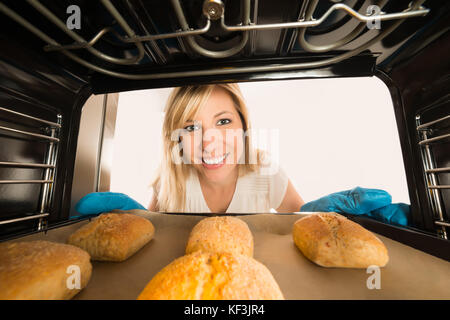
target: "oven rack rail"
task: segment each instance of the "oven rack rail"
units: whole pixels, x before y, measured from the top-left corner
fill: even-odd
[[[434,222],[438,229],[438,235],[445,239],[448,239],[448,235],[447,228],[450,228],[450,221],[445,221],[442,197],[441,192],[450,189],[450,185],[443,185],[438,183],[438,175],[450,174],[450,167],[436,167],[432,147],[434,144],[441,143],[450,143],[450,134],[440,134],[433,137],[429,137],[430,135],[438,124],[450,123],[450,115],[443,116],[435,120],[424,123],[421,123],[421,115],[416,115],[416,128],[418,133],[419,139],[418,145],[421,150],[422,161],[426,180],[427,192],[435,220]]]
[[[26,0],[30,5],[76,42],[65,46],[57,42],[4,4],[0,3],[0,11],[7,16],[47,43],[43,51],[59,51],[74,61],[87,68],[109,76],[132,80],[160,79],[225,74],[293,70],[323,67],[343,61],[362,52],[394,31],[405,19],[427,15],[430,10],[421,6],[425,0],[413,0],[407,8],[401,12],[391,13],[379,12],[375,14],[362,14],[354,10],[350,6],[340,3],[333,4],[320,18],[314,18],[313,14],[319,0],[307,0],[303,3],[298,20],[294,22],[288,22],[268,24],[256,24],[251,22],[250,15],[251,0],[244,0],[244,17],[239,25],[231,26],[225,25],[225,7],[221,0],[204,0],[202,11],[206,19],[205,27],[198,29],[190,29],[179,0],[170,0],[181,28],[175,32],[163,34],[153,34],[137,35],[120,13],[109,0],[101,0],[102,4],[127,35],[123,36],[106,26],[98,32],[92,39],[88,41],[67,27],[65,23],[37,0]],[[356,48],[330,58],[314,61],[281,65],[223,68],[204,70],[153,73],[149,74],[135,74],[119,72],[105,68],[85,60],[74,54],[73,50],[85,49],[95,56],[109,63],[123,65],[134,65],[140,62],[144,56],[143,42],[171,38],[185,38],[192,49],[201,56],[212,58],[224,58],[232,56],[240,52],[247,44],[249,37],[249,33],[256,30],[291,29],[299,29],[298,40],[301,47],[308,52],[325,52],[342,47],[359,37],[367,22],[397,20],[391,25],[363,44]],[[343,11],[361,23],[349,34],[333,43],[321,46],[317,46],[307,42],[305,38],[306,29],[320,25],[335,11]],[[232,32],[242,32],[241,42],[235,46],[221,51],[215,51],[209,50],[199,45],[194,36],[203,34],[209,31],[211,24],[211,20],[220,20],[221,29]],[[118,39],[125,43],[132,43],[136,46],[137,54],[131,57],[119,58],[108,55],[94,48],[95,44],[107,33],[112,33]],[[380,10],[384,7],[388,0],[380,0],[378,3]]]
[[[35,219],[39,219],[37,226],[38,232],[47,227],[46,219],[50,214],[48,212],[52,202],[53,196],[53,185],[55,181],[55,171],[57,164],[57,153],[59,142],[59,135],[61,127],[62,119],[61,115],[57,115],[57,121],[53,122],[15,111],[9,108],[0,107],[0,119],[9,123],[10,121],[1,117],[1,114],[7,114],[12,115],[18,119],[25,120],[38,124],[37,127],[49,134],[38,134],[30,131],[20,130],[7,126],[0,126],[0,132],[3,134],[8,134],[20,135],[23,139],[44,141],[47,145],[44,163],[35,163],[4,161],[0,161],[0,167],[13,168],[20,168],[43,169],[43,178],[39,180],[16,179],[12,180],[0,180],[0,185],[23,184],[42,184],[39,202],[39,212],[29,213],[16,213],[22,217],[10,219],[0,220],[0,225]],[[25,126],[31,126],[28,122]]]

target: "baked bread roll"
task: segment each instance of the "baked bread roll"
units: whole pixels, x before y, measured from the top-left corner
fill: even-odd
[[[0,300],[55,300],[70,299],[85,287],[91,278],[92,267],[89,254],[83,250],[74,246],[46,241],[27,241],[25,242],[10,242],[0,243]]]
[[[383,242],[372,233],[356,223],[334,212],[328,213],[317,213],[300,219],[295,222],[293,226],[293,238],[296,245],[306,258],[323,267],[365,268],[371,265],[375,265],[382,267],[386,265],[389,259],[387,250]]]
[[[186,254],[201,250],[207,252],[224,252],[242,254],[252,257],[253,255],[253,236],[247,224],[240,219],[234,217],[224,216],[222,217],[211,217],[201,220],[192,230],[189,237],[186,248]]]
[[[284,298],[278,285],[271,273],[264,265],[250,257],[238,254],[222,253],[213,253],[198,251],[191,254],[180,257],[165,267],[153,277],[138,297],[138,300],[246,300],[253,299],[280,300]]]
[[[106,213],[101,215],[94,220],[80,228],[69,237],[67,242],[85,250],[90,254],[92,260],[103,261],[124,261],[139,250],[152,239],[155,231],[153,224],[145,218],[131,214],[119,213]]]

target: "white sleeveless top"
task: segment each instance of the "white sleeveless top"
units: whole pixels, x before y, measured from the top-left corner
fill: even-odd
[[[272,213],[271,208],[275,210],[280,206],[286,192],[288,183],[288,177],[282,169],[278,167],[277,173],[269,175],[256,172],[252,172],[238,178],[235,191],[232,199],[225,213]],[[210,213],[211,211],[207,205],[202,192],[197,172],[193,170],[186,183],[186,208],[185,212],[194,213]]]

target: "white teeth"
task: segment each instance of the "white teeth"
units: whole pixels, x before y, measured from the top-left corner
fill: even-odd
[[[225,159],[228,154],[228,153],[222,156],[223,157],[213,158],[209,159],[203,158],[203,160],[206,164],[210,165],[222,163],[224,159]]]

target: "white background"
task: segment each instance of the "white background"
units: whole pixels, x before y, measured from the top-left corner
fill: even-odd
[[[394,202],[410,203],[398,134],[391,98],[388,90],[382,81],[375,77],[368,78],[351,78],[272,81],[239,83],[249,110],[252,128],[272,129],[279,130],[279,161],[299,193],[306,202],[334,192],[350,189],[356,186],[383,189],[391,194]],[[147,207],[151,198],[150,183],[160,160],[161,150],[161,133],[163,117],[163,110],[171,88],[164,88],[120,93],[115,135],[113,163],[111,181],[111,191],[125,193]]]

